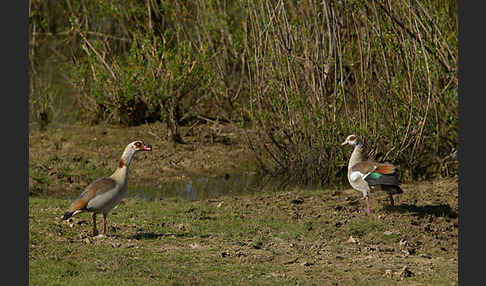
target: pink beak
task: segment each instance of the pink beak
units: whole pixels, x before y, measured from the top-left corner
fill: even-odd
[[[146,146],[145,144],[142,150],[143,151],[152,151],[152,146],[148,144]]]

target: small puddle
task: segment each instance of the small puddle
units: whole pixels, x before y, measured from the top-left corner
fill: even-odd
[[[162,199],[170,197],[178,197],[189,200],[196,200],[216,198],[221,196],[232,195],[242,195],[265,191],[274,191],[285,190],[289,185],[281,178],[278,179],[274,177],[244,173],[242,174],[228,174],[216,177],[208,177],[204,176],[190,177],[188,181],[160,182],[153,183],[147,186],[142,186],[129,189],[127,197],[143,200],[153,200]]]

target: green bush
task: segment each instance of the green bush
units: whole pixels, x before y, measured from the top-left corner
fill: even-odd
[[[458,95],[457,58],[457,1],[298,1],[167,1],[161,0],[120,2],[108,1],[69,1],[57,2],[36,0],[31,2],[31,53],[32,71],[39,65],[39,52],[49,43],[56,42],[54,50],[65,57],[62,69],[79,95],[75,103],[84,118],[94,123],[107,120],[129,126],[159,120],[166,121],[174,142],[183,142],[179,126],[197,123],[207,123],[207,118],[221,122],[242,123],[249,120],[256,136],[248,136],[248,144],[255,152],[263,170],[273,173],[282,173],[295,180],[310,184],[322,184],[344,181],[349,150],[338,145],[352,132],[364,136],[371,158],[393,161],[399,165],[403,178],[418,178],[457,173],[457,164],[447,165],[446,158],[457,146]],[[38,84],[31,91],[31,106],[38,105],[42,93],[46,102],[52,102],[50,93],[43,93],[44,85]],[[34,81],[41,79],[41,73],[32,73]]]
[[[338,145],[351,133],[359,134],[365,138],[370,157],[379,160],[392,160],[400,166],[403,179],[415,179],[438,175],[441,164],[457,145],[457,7],[457,3],[451,2],[444,6],[422,1],[396,1],[389,5],[374,1],[364,3],[344,2],[323,2],[320,6],[312,1],[288,2],[272,5],[269,0],[253,1],[249,9],[250,35],[255,35],[252,40],[250,77],[252,81],[251,95],[252,99],[251,112],[258,128],[259,138],[252,143],[263,168],[276,173],[284,173],[306,183],[327,184],[345,178],[347,160],[351,151]]]

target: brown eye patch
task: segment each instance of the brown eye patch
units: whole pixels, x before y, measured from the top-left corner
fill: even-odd
[[[356,139],[356,136],[352,135],[350,136],[349,136],[347,140],[352,141]]]
[[[140,148],[142,144],[142,143],[138,141],[138,142],[135,143],[135,146],[138,148]]]

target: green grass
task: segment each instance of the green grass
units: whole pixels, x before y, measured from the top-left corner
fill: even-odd
[[[33,168],[29,167],[29,177],[31,177],[36,183],[41,184],[49,184],[51,181],[43,170],[39,168]]]
[[[108,238],[93,238],[90,214],[79,214],[70,221],[57,221],[71,201],[52,198],[31,197],[29,203],[29,275],[30,285],[277,285],[300,284],[327,285],[457,285],[457,219],[434,213],[420,213],[425,207],[408,208],[417,212],[388,209],[376,194],[371,216],[365,216],[361,211],[364,202],[354,203],[346,199],[358,194],[346,191],[334,196],[330,190],[303,190],[295,189],[287,192],[254,194],[237,197],[221,197],[215,200],[188,201],[176,198],[148,201],[127,199],[108,215]],[[405,194],[399,199],[403,202],[418,195],[424,186],[430,188],[428,184],[404,186]],[[445,185],[432,184],[436,194],[451,187],[452,182]],[[398,274],[404,265],[414,274],[409,277],[402,277]],[[356,243],[346,242],[351,235]],[[440,196],[446,203],[448,196]],[[101,215],[97,221],[101,228]],[[457,210],[457,203],[450,207]]]

